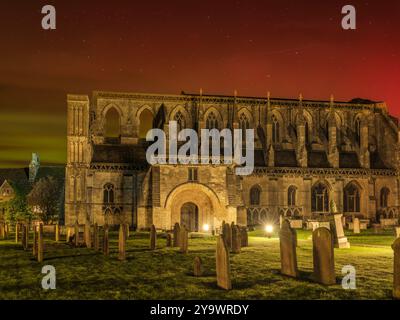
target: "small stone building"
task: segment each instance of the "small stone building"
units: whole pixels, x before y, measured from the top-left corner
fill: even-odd
[[[329,212],[329,203],[333,198],[339,210],[347,216],[355,216],[376,220],[382,215],[398,218],[399,208],[399,128],[397,119],[389,115],[385,103],[356,99],[349,102],[327,101],[313,101],[300,99],[280,99],[268,97],[249,97],[190,94],[171,95],[128,93],[94,92],[91,99],[85,95],[68,95],[68,155],[65,179],[65,216],[67,224],[72,224],[78,219],[80,223],[91,222],[115,224],[126,222],[140,229],[149,228],[152,224],[161,229],[171,229],[177,221],[193,231],[200,231],[205,224],[214,229],[223,221],[247,225],[260,224],[277,219],[280,215],[305,219],[325,217]],[[255,129],[255,168],[252,175],[237,176],[232,165],[192,165],[172,164],[148,165],[145,154],[149,143],[145,139],[147,131],[152,128],[163,129],[168,134],[168,123],[175,119],[179,129],[191,128],[197,131],[206,128]]]

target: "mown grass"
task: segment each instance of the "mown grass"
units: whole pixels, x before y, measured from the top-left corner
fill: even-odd
[[[359,236],[348,235],[352,245],[350,249],[335,249],[335,266],[338,284],[327,287],[309,281],[312,270],[312,253],[311,232],[300,230],[298,234],[298,246],[297,250],[300,279],[292,279],[279,274],[280,264],[279,239],[274,234],[271,239],[264,237],[261,231],[250,232],[249,247],[243,248],[241,254],[231,254],[231,266],[233,290],[225,291],[217,288],[215,274],[215,249],[216,239],[212,237],[198,237],[189,239],[189,254],[181,254],[177,248],[165,248],[165,239],[158,235],[157,250],[149,251],[149,235],[144,233],[131,233],[127,248],[127,260],[123,262],[117,260],[117,233],[111,233],[111,257],[104,257],[101,252],[96,252],[92,249],[70,247],[64,242],[56,243],[47,237],[45,244],[45,259],[43,263],[35,262],[30,251],[23,251],[22,247],[11,240],[0,240],[0,299],[391,299],[393,271],[393,252],[390,246],[394,239],[392,234],[376,235],[365,231]],[[41,287],[41,267],[48,264],[56,267],[57,277],[57,289],[45,291]],[[341,288],[342,266],[352,264],[357,271],[357,290],[345,290]],[[200,256],[204,266],[204,276],[195,278],[192,274],[194,256]]]

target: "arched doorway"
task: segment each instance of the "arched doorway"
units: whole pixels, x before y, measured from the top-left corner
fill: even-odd
[[[195,204],[191,202],[186,202],[181,208],[181,216],[180,221],[181,226],[184,226],[187,230],[191,232],[195,232],[199,231],[199,212],[198,208]]]

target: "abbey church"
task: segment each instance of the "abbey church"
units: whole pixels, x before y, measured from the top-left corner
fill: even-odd
[[[68,95],[68,145],[65,181],[65,223],[71,226],[77,219],[80,223],[117,224],[125,222],[138,229],[147,229],[153,224],[159,229],[172,229],[176,221],[191,231],[202,231],[205,225],[212,231],[223,222],[235,222],[241,225],[255,225],[277,220],[281,216],[299,219],[324,219],[330,213],[330,201],[334,200],[339,211],[349,218],[358,217],[375,221],[381,217],[398,218],[400,196],[398,171],[400,163],[399,154],[400,146],[398,120],[389,115],[385,103],[356,99],[349,102],[325,101],[304,100],[302,96],[297,99],[280,99],[269,97],[251,97],[207,95],[202,93],[173,95],[128,93],[94,92],[92,97],[84,95]],[[149,165],[146,159],[146,150],[150,143],[145,140],[149,128],[163,129],[168,137],[168,122],[175,119],[179,129],[192,128],[198,132],[202,129],[255,129],[255,167],[252,175],[236,176],[234,166],[225,164],[201,164],[197,165],[167,164]]]

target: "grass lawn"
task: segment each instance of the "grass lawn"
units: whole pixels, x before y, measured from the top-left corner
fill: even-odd
[[[311,231],[298,231],[298,246],[297,251],[300,279],[294,279],[279,275],[280,263],[279,240],[276,235],[269,239],[260,230],[249,233],[249,247],[243,248],[241,254],[231,254],[231,265],[233,290],[225,291],[217,288],[215,274],[215,253],[216,237],[197,237],[189,239],[189,253],[186,255],[179,253],[178,248],[165,248],[166,240],[159,233],[157,244],[158,248],[154,251],[149,250],[149,233],[131,233],[127,246],[127,260],[123,262],[117,261],[117,233],[111,233],[110,246],[111,256],[107,258],[91,249],[70,247],[64,242],[56,243],[46,236],[44,261],[41,265],[33,259],[31,251],[23,251],[22,246],[11,240],[0,240],[0,299],[391,299],[393,275],[393,252],[390,246],[394,240],[394,234],[388,232],[382,235],[375,235],[367,231],[358,236],[347,235],[351,244],[351,249],[335,249],[335,266],[337,278],[337,285],[327,287],[311,282],[309,278],[312,272],[312,254]],[[41,269],[43,265],[54,265],[57,273],[57,289],[45,291],[41,287]],[[341,288],[342,266],[352,264],[357,270],[357,290],[345,290]],[[201,278],[192,276],[194,256],[200,256],[203,262],[205,273]]]

